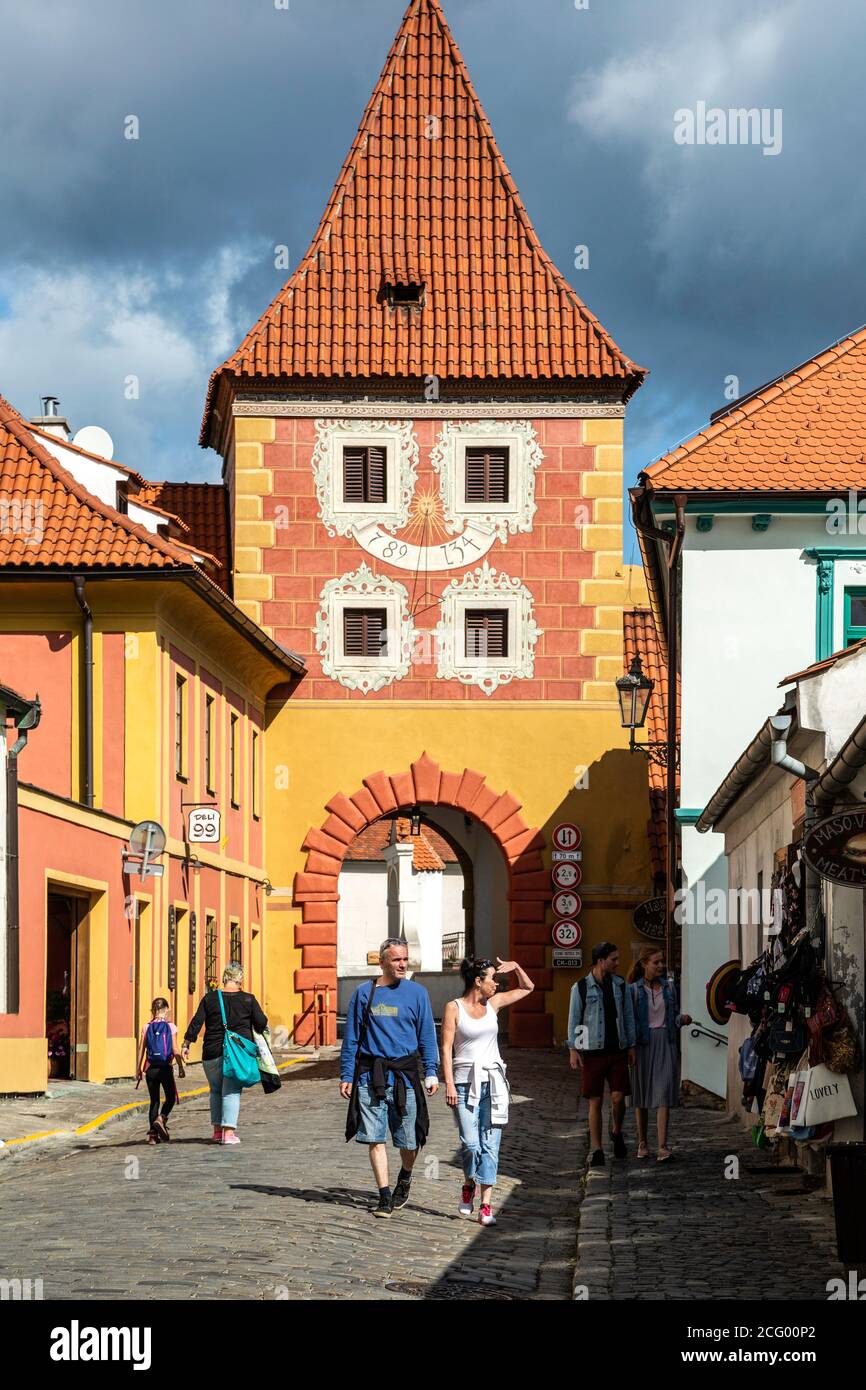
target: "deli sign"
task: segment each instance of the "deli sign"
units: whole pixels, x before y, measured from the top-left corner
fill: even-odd
[[[866,810],[852,809],[826,818],[810,829],[803,842],[803,854],[807,862],[821,877],[833,882],[866,890]]]

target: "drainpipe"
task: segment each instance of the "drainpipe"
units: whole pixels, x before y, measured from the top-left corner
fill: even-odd
[[[85,592],[85,582],[83,576],[75,576],[73,581],[76,601],[83,614],[84,666],[84,804],[91,808],[94,804],[93,714],[93,614],[87,602]]]
[[[770,756],[771,765],[776,766],[806,783],[805,793],[806,801],[805,827],[807,832],[817,819],[816,791],[821,775],[814,769],[789,755],[787,751],[787,739],[791,721],[790,717],[776,716],[768,721],[773,732]],[[821,893],[820,877],[804,859],[807,922],[815,921]]]
[[[20,947],[19,918],[20,908],[18,858],[18,778],[17,759],[26,744],[29,729],[37,726],[41,717],[41,706],[38,696],[17,719],[18,738],[7,750],[6,779],[6,841],[7,913],[6,954],[6,991],[5,1012],[12,1014],[18,1013],[20,1005]]]
[[[668,612],[667,617],[668,675],[666,825],[667,839],[667,879],[666,958],[669,972],[673,973],[674,963],[675,916],[678,869],[676,807],[677,803],[678,687],[679,644],[678,639],[679,576],[679,561],[685,533],[685,508],[687,499],[684,494],[677,494],[674,499],[676,514],[676,530],[668,554]]]

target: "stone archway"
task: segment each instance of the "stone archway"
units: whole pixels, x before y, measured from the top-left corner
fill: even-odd
[[[545,969],[545,946],[550,936],[544,920],[551,887],[542,857],[545,841],[539,830],[528,825],[520,814],[522,804],[508,791],[498,792],[488,786],[484,774],[468,767],[461,772],[444,771],[425,753],[406,771],[389,775],[381,771],[364,778],[361,788],[350,796],[338,792],[326,805],[327,817],[318,828],[311,828],[301,846],[308,853],[305,869],[294,876],[294,902],[302,908],[302,918],[295,931],[295,943],[302,951],[302,967],[295,971],[295,989],[302,996],[303,1012],[294,1018],[294,1039],[301,1045],[314,1041],[314,987],[330,984],[332,1009],[326,1024],[326,1041],[336,1043],[338,879],[347,848],[359,832],[384,816],[421,804],[455,807],[484,825],[498,843],[508,868],[509,938],[511,955],[532,971],[537,991],[513,1009],[509,1034],[514,1045],[545,1046],[552,1042],[552,1016],[545,1009],[544,991],[551,988],[550,970]]]

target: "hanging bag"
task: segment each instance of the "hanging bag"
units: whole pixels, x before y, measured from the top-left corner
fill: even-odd
[[[223,1049],[223,1073],[233,1078],[243,1087],[253,1086],[260,1081],[259,1058],[258,1049],[255,1043],[230,1030],[227,1023],[222,991],[217,991],[219,1004],[225,1031]]]
[[[805,1089],[805,1106],[801,1105],[802,1116],[797,1122],[806,1126],[820,1126],[830,1121],[857,1116],[857,1108],[847,1076],[833,1072],[825,1064],[810,1069]]]

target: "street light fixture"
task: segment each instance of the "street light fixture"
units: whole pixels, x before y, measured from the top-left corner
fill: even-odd
[[[667,742],[652,741],[637,743],[635,739],[635,730],[644,727],[655,682],[643,673],[641,658],[635,654],[628,672],[616,680],[622,728],[630,730],[630,751],[641,750],[650,761],[663,765],[667,763],[668,747]]]
[[[416,805],[410,812],[410,830],[412,836],[420,836],[421,830],[422,813],[420,807]]]

